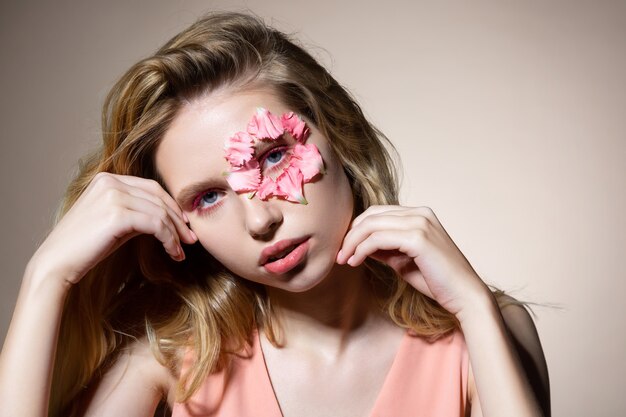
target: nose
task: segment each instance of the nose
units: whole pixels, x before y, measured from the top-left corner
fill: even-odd
[[[242,195],[246,209],[246,229],[253,238],[258,239],[271,239],[273,233],[282,222],[283,218],[282,212],[278,206],[272,199],[264,201],[255,196],[250,200],[246,195]]]

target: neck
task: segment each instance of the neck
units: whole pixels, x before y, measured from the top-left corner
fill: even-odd
[[[284,337],[284,341],[291,345],[299,341],[306,343],[312,340],[328,342],[334,344],[344,345],[349,338],[370,325],[377,309],[373,294],[366,275],[364,266],[355,268],[345,265],[336,265],[330,274],[320,283],[311,289],[300,293],[294,293],[268,286],[266,289],[271,302],[275,308]]]

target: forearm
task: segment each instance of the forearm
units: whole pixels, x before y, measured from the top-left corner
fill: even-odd
[[[495,299],[490,294],[484,296],[482,300],[473,304],[472,310],[459,317],[467,345],[483,416],[487,417],[500,416],[539,416],[543,415],[531,386],[528,381],[515,348],[507,333],[504,321]]]
[[[50,276],[29,263],[24,276],[11,323],[0,356],[0,402],[3,415],[19,417],[24,416],[47,416],[49,396],[57,342],[64,301],[68,290],[65,280]]]

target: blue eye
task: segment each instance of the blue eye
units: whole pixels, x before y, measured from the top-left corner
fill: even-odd
[[[206,193],[202,196],[201,201],[210,205],[215,203],[217,201],[218,197],[218,193],[214,191],[211,191]]]
[[[268,168],[274,165],[279,163],[284,157],[286,153],[286,149],[282,148],[278,148],[270,152],[267,156],[264,161],[264,168]],[[268,163],[272,164],[268,166],[267,163]]]
[[[220,191],[208,191],[197,196],[192,205],[192,209],[197,211],[201,214],[207,213],[212,210],[217,208],[223,201],[222,194],[224,193]]]

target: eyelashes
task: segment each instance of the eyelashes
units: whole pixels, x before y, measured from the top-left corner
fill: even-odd
[[[289,164],[291,153],[290,147],[283,145],[271,149],[260,158],[260,166],[264,176],[268,176],[273,179],[280,174],[283,170],[287,168]]]

